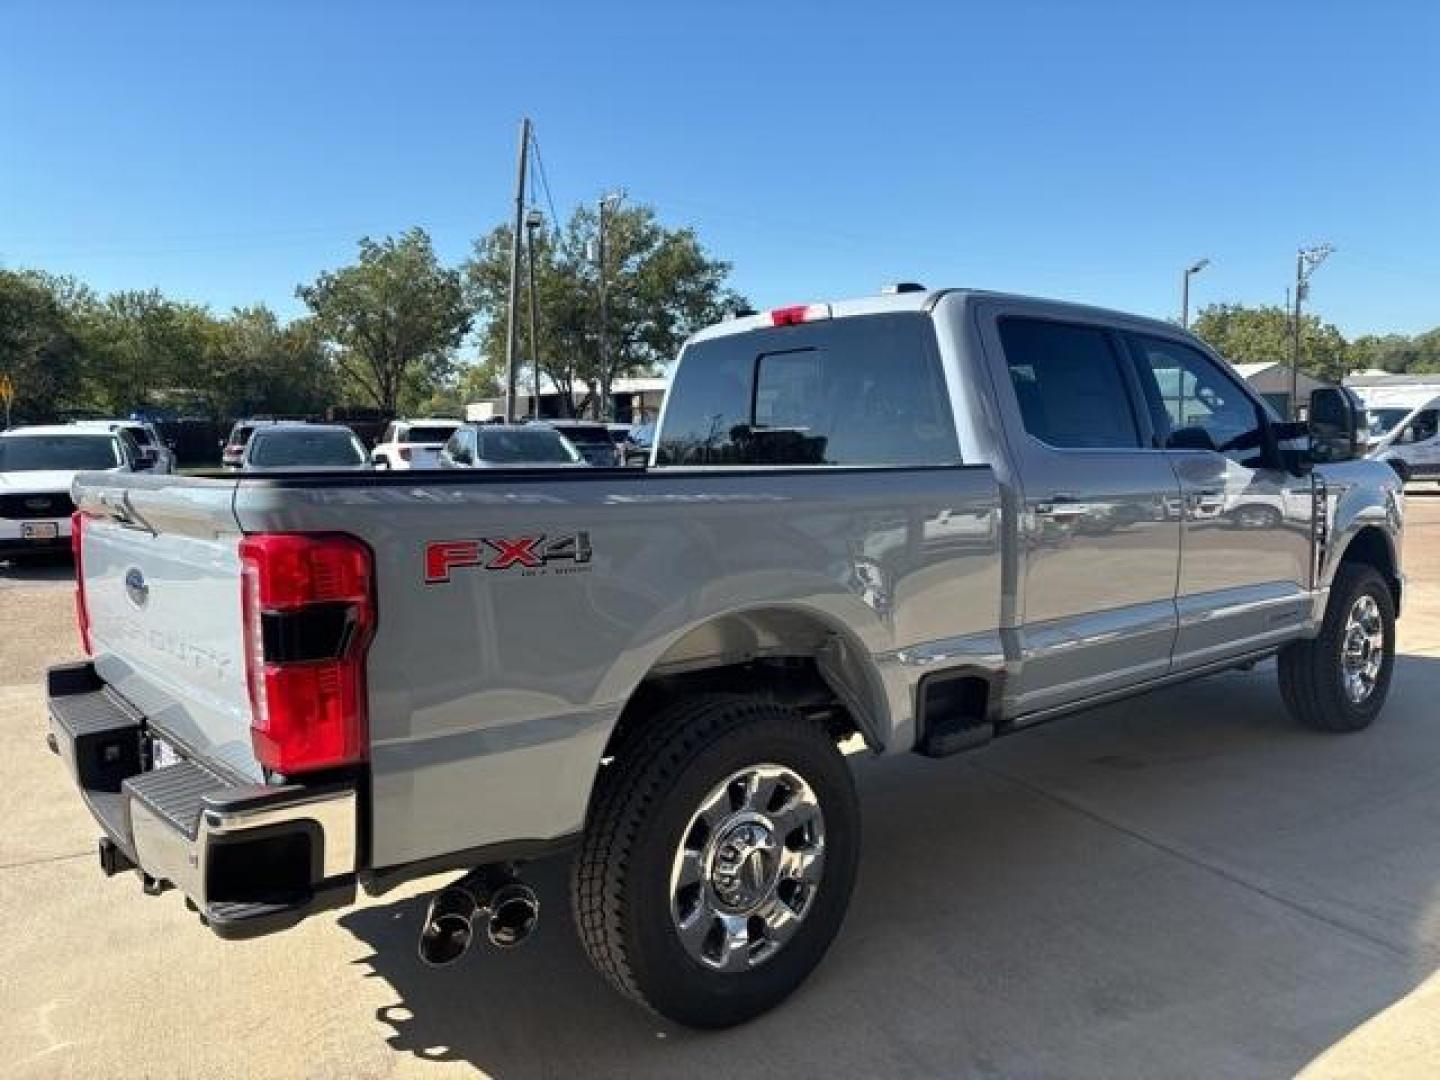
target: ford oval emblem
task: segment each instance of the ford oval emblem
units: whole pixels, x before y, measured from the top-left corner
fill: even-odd
[[[149,587],[141,569],[131,567],[125,575],[125,587],[127,596],[136,607],[144,607],[148,601]]]

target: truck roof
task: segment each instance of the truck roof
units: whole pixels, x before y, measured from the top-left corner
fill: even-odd
[[[1068,301],[973,288],[914,289],[831,301],[818,301],[751,314],[724,321],[700,330],[689,339],[693,343],[724,336],[775,327],[774,312],[797,310],[813,306],[828,306],[831,319],[865,315],[915,311],[928,313],[943,296],[951,294],[995,300],[1041,303],[1058,311],[1067,311],[1077,316],[1101,317],[1110,321],[1122,319],[1139,324],[1149,323],[1170,333],[1179,330],[1174,324],[1131,313]]]
[[[0,437],[8,438],[34,436],[72,435],[88,437],[111,437],[112,433],[109,429],[96,426],[82,426],[74,424],[52,425],[32,425],[0,431]]]

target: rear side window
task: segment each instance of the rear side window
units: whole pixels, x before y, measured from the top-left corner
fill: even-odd
[[[127,433],[141,446],[147,446],[152,445],[152,439],[147,429],[138,426],[120,429]]]
[[[1025,431],[1050,446],[1064,448],[1131,448],[1141,446],[1140,435],[1120,361],[1109,334],[1100,328],[1031,319],[1005,318],[998,323],[1001,341]]]
[[[931,320],[919,312],[853,317],[715,338],[689,347],[676,375],[663,423],[657,458],[660,465],[911,466],[959,464],[960,456]]]

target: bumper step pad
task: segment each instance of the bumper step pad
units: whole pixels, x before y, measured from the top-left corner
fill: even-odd
[[[225,781],[192,761],[184,761],[163,768],[135,775],[125,780],[122,787],[125,792],[191,841],[195,841],[204,797],[228,787]]]

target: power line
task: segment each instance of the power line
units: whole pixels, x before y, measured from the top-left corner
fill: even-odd
[[[532,127],[530,140],[536,167],[541,186],[544,190],[553,228],[558,230],[560,223],[553,199],[537,138]]]

